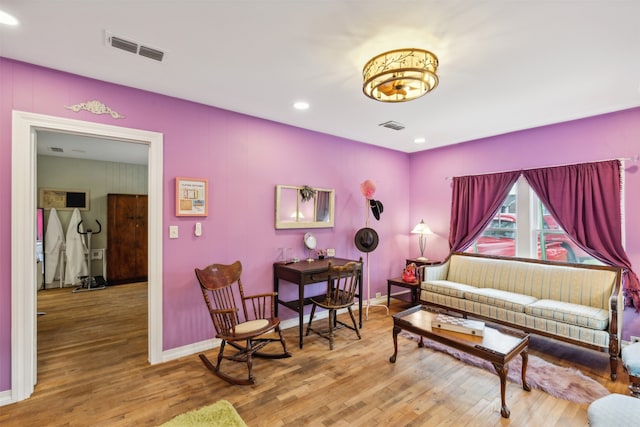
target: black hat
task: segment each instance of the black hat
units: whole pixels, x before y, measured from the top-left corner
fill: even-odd
[[[372,212],[377,221],[378,220],[380,219],[380,215],[383,211],[383,205],[380,201],[372,199],[370,199],[369,202],[371,209]]]
[[[365,227],[357,231],[354,239],[356,247],[361,251],[366,253],[375,250],[379,242],[379,238],[377,233],[374,229]]]

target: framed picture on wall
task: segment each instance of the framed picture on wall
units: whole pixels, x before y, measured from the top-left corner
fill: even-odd
[[[208,216],[208,180],[196,178],[176,177],[176,216]]]

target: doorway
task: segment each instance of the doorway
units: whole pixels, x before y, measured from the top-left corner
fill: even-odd
[[[33,392],[37,377],[36,273],[32,261],[36,256],[35,242],[36,204],[36,165],[37,131],[50,131],[110,139],[135,144],[146,144],[148,148],[149,245],[148,270],[148,359],[151,364],[162,362],[162,188],[163,136],[159,133],[30,113],[13,111],[12,156],[12,189],[11,288],[12,292],[11,365],[12,378],[11,389],[11,402],[27,399]]]

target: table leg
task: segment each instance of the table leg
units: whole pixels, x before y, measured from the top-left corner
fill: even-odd
[[[497,363],[493,363],[493,365],[500,378],[501,394],[501,415],[505,418],[509,418],[510,414],[510,410],[508,408],[506,404],[506,381],[507,377],[508,369],[507,365],[502,365]]]
[[[304,285],[299,284],[298,289],[299,287],[299,300],[298,304],[299,324],[299,348],[302,349],[303,347],[303,338],[304,316]]]
[[[358,299],[359,309],[359,328],[362,328],[363,325],[362,320],[362,315],[363,309],[362,311],[363,290],[363,277],[362,272],[360,269],[360,273],[358,281],[359,281],[358,285],[359,289],[359,295]]]
[[[390,357],[389,361],[394,364],[396,361],[397,354],[398,350],[397,343],[397,336],[401,330],[401,328],[397,326],[394,325],[393,330],[394,354]]]
[[[526,348],[521,352],[522,364],[522,377],[523,389],[526,391],[531,391],[531,387],[530,386],[526,381],[526,373],[528,361],[528,349]]]
[[[278,317],[279,299],[279,279],[274,266],[274,275],[273,279],[275,296],[276,300],[274,306],[274,313],[275,317]]]

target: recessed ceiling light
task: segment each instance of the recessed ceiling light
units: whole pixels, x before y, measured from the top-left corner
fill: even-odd
[[[6,24],[4,25],[14,26],[18,25],[18,20],[13,16],[1,10],[0,11],[0,24]]]
[[[426,142],[426,138],[424,137],[417,137],[414,139],[414,143],[419,144],[425,143]]]
[[[302,101],[298,101],[293,104],[294,108],[298,110],[305,110],[309,109],[310,106],[309,103]]]

